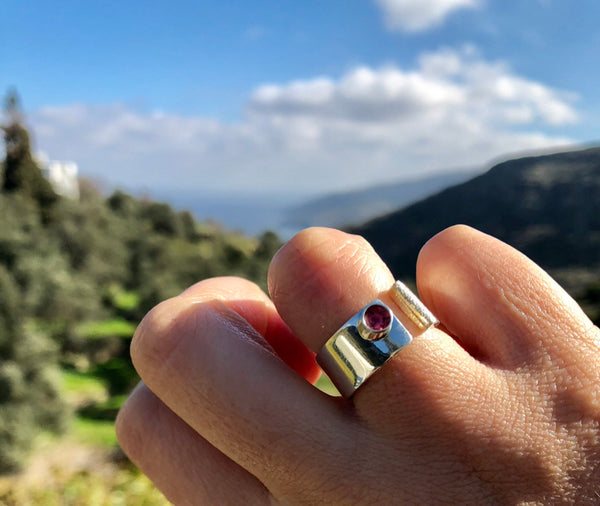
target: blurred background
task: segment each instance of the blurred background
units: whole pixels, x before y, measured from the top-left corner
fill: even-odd
[[[139,320],[154,305],[200,279],[223,274],[241,275],[265,287],[268,261],[286,239],[302,228],[315,225],[346,228],[369,239],[397,277],[411,283],[418,249],[433,234],[454,223],[468,223],[511,243],[546,268],[581,304],[596,324],[600,318],[600,33],[600,4],[594,0],[355,0],[330,2],[275,0],[213,2],[192,0],[106,2],[0,0],[0,93],[4,96],[0,166],[0,504],[165,504],[165,500],[118,449],[113,426],[116,413],[138,378],[128,358],[128,344]]]

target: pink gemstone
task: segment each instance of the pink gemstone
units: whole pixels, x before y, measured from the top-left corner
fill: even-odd
[[[364,317],[364,321],[367,327],[368,327],[373,331],[379,331],[383,330],[388,327],[391,321],[391,316],[390,312],[387,308],[383,306],[378,304],[374,304],[368,308],[365,312]]]

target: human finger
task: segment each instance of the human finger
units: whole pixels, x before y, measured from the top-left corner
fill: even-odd
[[[208,301],[220,301],[235,312],[241,315],[267,342],[284,362],[311,383],[316,382],[320,375],[320,370],[315,361],[315,354],[299,339],[292,332],[279,315],[272,302],[256,285],[248,281],[233,277],[220,277],[207,279],[193,285],[183,292],[180,297],[187,300],[191,303],[202,303]]]
[[[269,270],[269,292],[281,316],[303,342],[314,351],[318,351],[328,338],[332,334],[359,309],[377,297],[395,306],[388,293],[394,281],[392,274],[373,249],[362,237],[327,228],[311,228],[302,231],[281,248],[272,261]],[[410,329],[417,330],[410,321],[398,309],[398,315]]]
[[[241,280],[233,280],[227,289],[240,303],[228,302],[229,307],[222,302],[219,283],[197,284],[192,297],[187,294],[165,301],[148,314],[136,332],[132,345],[132,359],[142,379],[161,400],[200,435],[232,460],[255,476],[278,498],[293,489],[309,496],[315,493],[313,486],[326,480],[323,469],[334,469],[332,462],[338,462],[354,442],[348,439],[348,420],[336,402],[310,385],[285,365],[248,321],[259,327],[254,316],[244,317],[250,301],[264,297],[255,286]],[[320,466],[313,466],[318,456]]]
[[[205,440],[156,397],[142,382],[130,396],[120,411],[116,421],[116,431],[121,447],[133,462],[144,472],[173,504],[184,505],[203,505],[272,504],[268,491],[255,477],[229,459]]]
[[[336,330],[354,314],[377,297],[392,307],[397,307],[389,292],[394,280],[389,270],[367,242],[360,237],[329,229],[314,228],[306,230],[297,235],[280,250],[272,262],[269,274],[269,287],[271,296],[280,314],[298,337],[314,350],[318,350]],[[403,421],[411,417],[428,402],[443,407],[449,397],[456,397],[456,392],[473,382],[474,392],[478,386],[485,387],[485,381],[494,381],[493,377],[451,337],[439,330],[429,329],[426,336],[419,336],[415,339],[367,381],[356,393],[354,400],[359,412],[371,420],[379,420],[385,423],[397,415],[397,427],[403,427]],[[398,308],[396,314],[408,328],[415,329]],[[425,393],[423,397],[418,401],[415,395]]]
[[[419,291],[424,302],[429,305],[450,332],[457,336],[470,353],[495,366],[511,368],[530,363],[552,350],[565,354],[576,341],[584,339],[592,324],[572,298],[541,269],[521,253],[501,241],[466,226],[455,226],[438,234],[423,247],[417,263],[417,276]],[[567,341],[570,348],[564,348]]]
[[[474,356],[474,347],[465,345],[478,330],[470,327],[474,317],[469,311],[442,311],[439,316],[452,335],[434,329],[417,338],[372,376],[354,395],[353,402],[357,415],[370,432],[393,446],[394,476],[409,476],[419,503],[432,503],[465,492],[461,503],[480,504],[486,500],[464,500],[470,492],[479,491],[502,502],[523,502],[534,496],[548,504],[573,488],[568,473],[563,471],[568,462],[580,467],[587,457],[594,463],[597,444],[589,442],[597,436],[597,389],[591,378],[598,375],[598,354],[572,345],[592,342],[594,336],[581,312],[550,283],[531,262],[520,259],[513,249],[502,246],[490,260],[484,250],[473,248],[474,274],[469,278],[469,261],[460,267],[473,287],[479,282],[493,284],[494,280],[477,273],[477,268],[499,269],[505,257],[505,268],[495,273],[497,281],[511,293],[485,286],[489,300],[479,297],[479,291],[464,290],[454,303],[468,303],[472,311],[481,311],[479,323],[495,339],[514,339],[515,332],[531,343],[543,344],[535,371],[506,371],[487,365],[501,362],[503,348],[491,349],[485,363]],[[278,310],[296,334],[315,351],[349,317],[375,297],[384,299],[393,278],[371,248],[358,237],[323,229],[310,229],[298,235],[278,253],[269,271],[270,292]],[[444,294],[444,285],[461,281],[443,276],[444,255],[421,262],[419,276],[429,267],[427,286],[442,285],[439,291],[430,290],[423,299],[435,311],[444,304],[436,299]],[[506,297],[540,302],[519,306],[523,313],[495,319],[494,305],[503,305]],[[485,242],[479,233],[473,231],[474,240]],[[427,496],[442,489],[449,495]],[[563,330],[570,330],[566,341]],[[436,477],[427,474],[437,469]],[[515,263],[520,269],[509,269]]]

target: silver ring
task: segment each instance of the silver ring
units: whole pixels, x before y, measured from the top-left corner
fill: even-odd
[[[317,354],[317,361],[342,395],[347,398],[351,397],[362,384],[375,372],[413,340],[413,336],[398,319],[390,308],[379,299],[375,299],[352,317],[327,341]],[[396,281],[389,292],[391,298],[416,327],[423,331],[438,323],[437,319],[403,283]]]

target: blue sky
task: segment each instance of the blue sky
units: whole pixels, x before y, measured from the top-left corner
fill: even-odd
[[[75,160],[83,173],[131,188],[166,189],[218,193],[323,193],[465,167],[482,167],[507,154],[599,141],[600,2],[594,0],[333,0],[187,1],[80,1],[0,0],[0,91],[14,85],[21,94],[38,150],[53,159]]]

